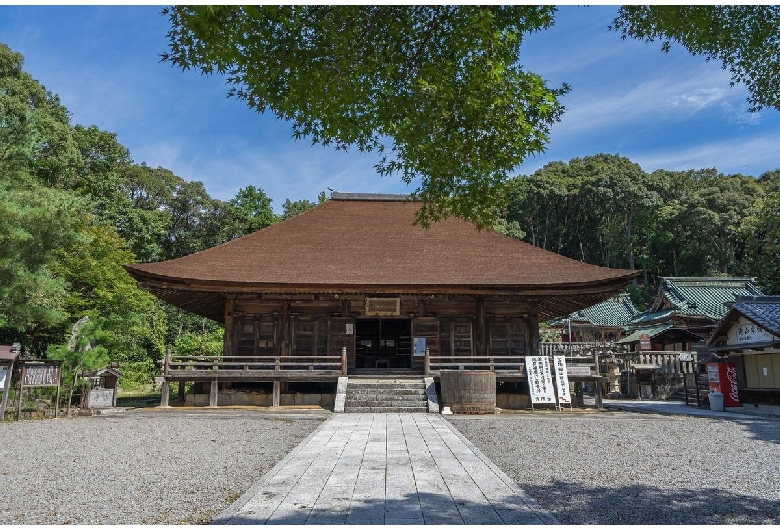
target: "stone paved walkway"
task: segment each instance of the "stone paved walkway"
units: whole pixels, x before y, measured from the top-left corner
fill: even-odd
[[[333,415],[263,477],[260,482],[214,520],[216,524],[557,524],[556,520],[439,415],[421,413],[417,414],[343,414]]]

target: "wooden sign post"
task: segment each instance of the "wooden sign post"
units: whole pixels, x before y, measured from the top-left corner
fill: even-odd
[[[4,418],[7,405],[7,398],[10,388],[13,371],[14,363],[21,351],[21,347],[19,343],[15,343],[11,346],[0,345],[0,391],[2,391],[2,397],[0,401],[0,422],[4,421]]]
[[[55,419],[58,415],[60,391],[61,365],[61,361],[51,360],[44,361],[22,361],[22,378],[19,395],[17,414],[17,419],[21,418],[22,399],[23,389],[33,387],[57,387],[55,406]]]

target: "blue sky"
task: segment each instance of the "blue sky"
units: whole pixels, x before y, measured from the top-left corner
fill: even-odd
[[[159,54],[166,52],[168,23],[157,6],[0,6],[0,40],[25,56],[25,70],[58,96],[71,112],[73,124],[92,125],[115,133],[136,162],[166,167],[185,179],[202,181],[210,195],[227,201],[246,185],[261,186],[272,199],[277,213],[286,198],[315,200],[319,191],[406,193],[414,190],[396,178],[379,178],[373,167],[378,155],[340,152],[292,139],[289,124],[250,110],[241,102],[226,97],[227,88],[222,79],[179,70],[159,61]],[[668,55],[660,52],[660,45],[621,40],[617,33],[606,31],[617,8],[562,6],[553,29],[529,36],[521,49],[521,63],[556,86],[568,81],[573,90],[562,99],[567,109],[561,122],[554,126],[546,153],[528,159],[516,172],[528,175],[546,163],[605,152],[626,156],[649,172],[660,168],[674,170],[716,167],[720,172],[753,175],[780,168],[780,112],[772,110],[748,114],[744,87],[729,87],[730,76],[716,64],[692,56],[677,46]]]

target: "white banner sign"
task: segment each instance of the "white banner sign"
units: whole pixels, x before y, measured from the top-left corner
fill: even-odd
[[[525,360],[531,399],[532,403],[539,403],[556,404],[552,376],[550,369],[549,360],[547,356],[526,356]]]
[[[557,394],[559,405],[567,404],[571,405],[571,397],[569,387],[567,368],[564,356],[554,356],[554,360],[555,374],[557,386]]]

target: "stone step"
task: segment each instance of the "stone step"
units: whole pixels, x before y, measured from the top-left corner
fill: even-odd
[[[385,396],[389,395],[398,396],[425,396],[425,388],[394,388],[390,389],[382,388],[353,388],[347,387],[347,395],[352,394],[358,396]]]
[[[345,412],[395,413],[414,412],[428,412],[428,405],[425,382],[418,378],[412,379],[356,379],[350,378],[347,385],[344,408]]]
[[[361,407],[345,407],[345,413],[404,413],[423,412],[427,412],[427,406],[423,407]]]
[[[397,383],[365,383],[349,380],[348,384],[348,388],[375,389],[425,389],[425,383],[421,382]]]
[[[393,398],[377,399],[352,399],[348,398],[345,402],[345,406],[427,406],[427,399],[397,399]]]

